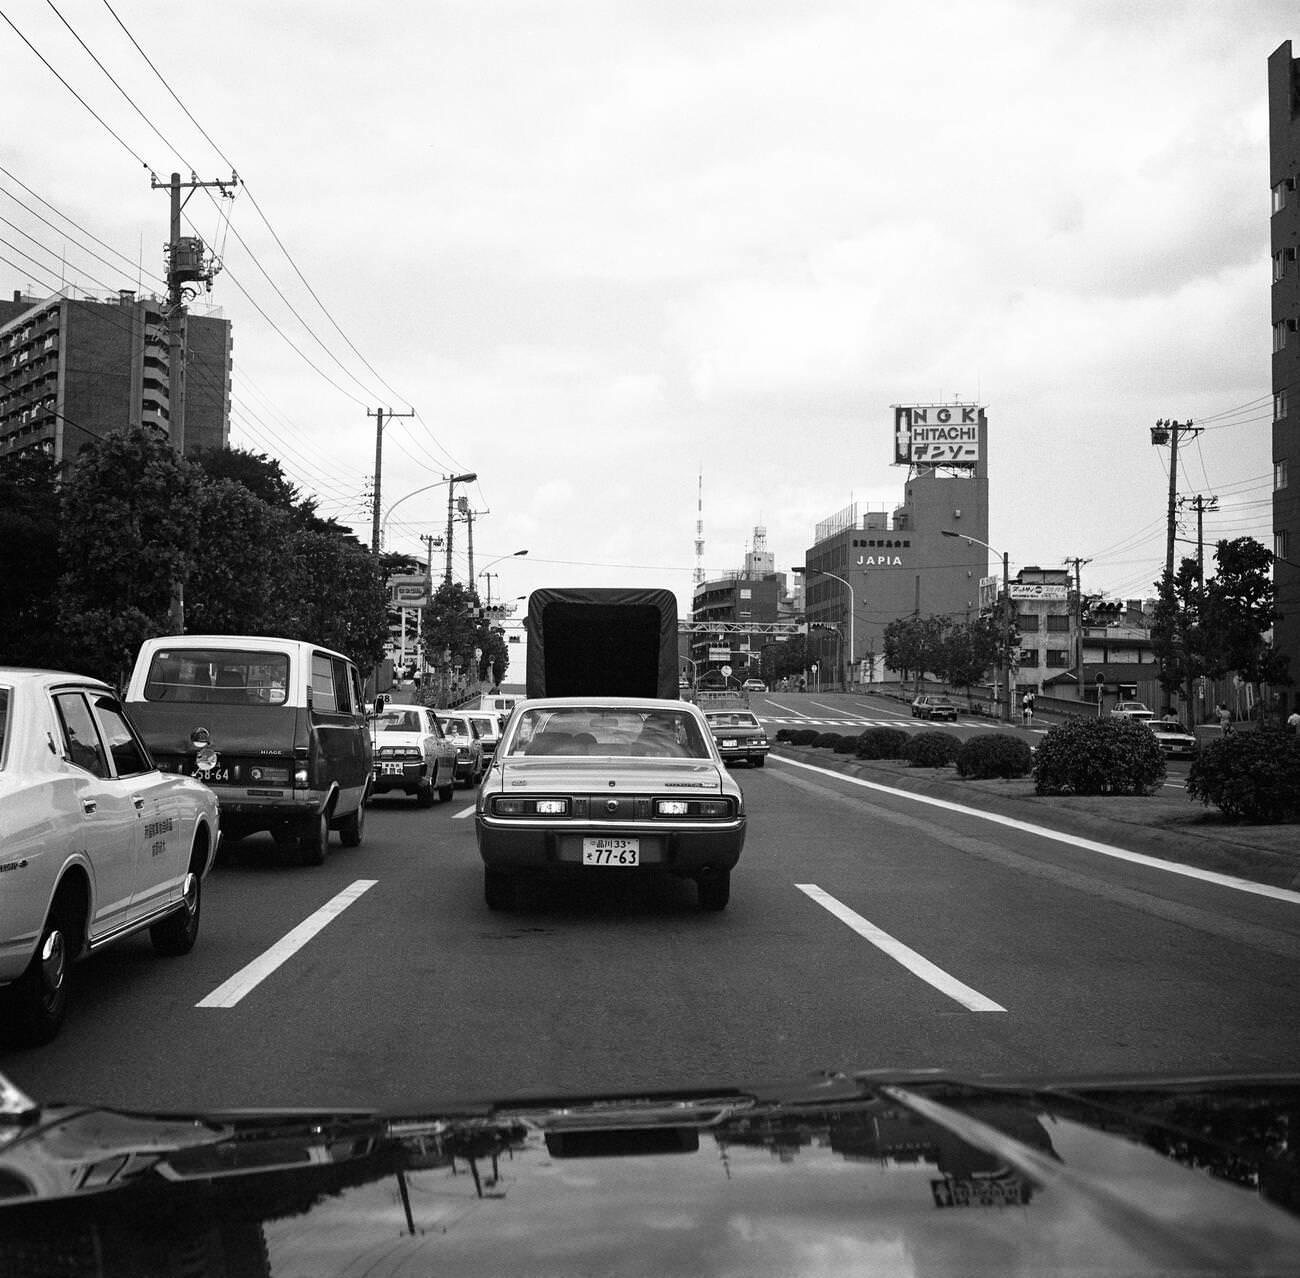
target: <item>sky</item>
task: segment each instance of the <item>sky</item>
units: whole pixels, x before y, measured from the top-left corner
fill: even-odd
[[[1169,449],[1150,442],[1157,419],[1195,423],[1179,447],[1179,495],[1219,498],[1204,524],[1205,542],[1251,535],[1271,548],[1267,55],[1300,32],[1298,10],[1286,0],[941,0],[927,5],[841,0],[436,0],[415,4],[231,0],[0,0],[0,293],[160,291],[169,202],[150,177],[240,178],[229,200],[206,188],[188,199],[185,233],[202,235],[223,266],[195,305],[233,322],[231,444],[278,458],[289,478],[369,545],[377,410],[398,413],[384,428],[381,504],[385,549],[423,555],[422,535],[445,535],[448,475],[468,472],[478,592],[509,602],[537,587],[634,585],[672,588],[686,613],[697,566],[709,579],[740,569],[761,528],[780,572],[802,563],[816,524],[856,502],[860,514],[898,506],[908,471],[893,464],[893,404],[981,403],[989,416],[990,544],[1017,570],[1080,558],[1085,592],[1148,598],[1165,561]],[[452,573],[468,579],[467,523],[456,523]],[[1178,555],[1195,553],[1195,511],[1182,511]]]

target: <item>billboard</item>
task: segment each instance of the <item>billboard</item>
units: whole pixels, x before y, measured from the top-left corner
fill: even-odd
[[[948,405],[894,405],[895,464],[938,466],[974,467],[979,461],[981,434],[985,421],[983,408],[977,405],[952,404]]]
[[[1039,583],[1010,583],[1008,593],[1011,598],[1029,600],[1047,600],[1066,601],[1069,596],[1069,589],[1066,585]]]

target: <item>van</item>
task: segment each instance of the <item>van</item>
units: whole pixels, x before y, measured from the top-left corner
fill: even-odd
[[[468,709],[476,710],[492,714],[501,721],[510,714],[517,702],[524,698],[510,694],[485,694],[480,697],[476,707],[459,707],[463,710]]]
[[[361,681],[355,664],[341,654],[309,642],[270,637],[187,635],[149,639],[141,646],[125,693],[128,711],[161,769],[198,778],[215,791],[220,801],[220,826],[226,841],[269,830],[279,847],[295,850],[302,865],[318,865],[325,859],[330,828],[337,830],[343,847],[360,845],[372,776],[372,747]]]

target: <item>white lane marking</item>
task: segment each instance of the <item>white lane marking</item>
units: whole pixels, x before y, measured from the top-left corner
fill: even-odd
[[[768,698],[767,704],[775,706],[780,710],[788,714],[794,715],[803,718],[808,717],[795,708],[783,705]]]
[[[374,880],[357,880],[321,907],[262,954],[197,1003],[197,1007],[232,1008],[248,993],[276,970],[335,918],[378,881]]]
[[[815,884],[794,884],[798,889],[884,953],[945,995],[974,1012],[1006,1012],[1005,1008],[950,975],[929,960],[861,916]]]
[[[473,815],[476,809],[476,804],[470,804],[469,806],[453,814],[452,819],[464,819]]]
[[[834,706],[819,702],[813,700],[812,704],[819,706],[834,715],[843,715],[845,710],[840,706]]]
[[[930,796],[922,795],[865,780],[770,753],[771,760],[855,785],[990,822],[1106,856],[1227,888],[1300,906],[1300,893],[1161,859],[986,811]]]

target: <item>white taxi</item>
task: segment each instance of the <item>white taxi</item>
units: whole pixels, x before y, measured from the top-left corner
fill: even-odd
[[[66,1013],[74,961],[108,943],[147,928],[158,953],[181,956],[191,950],[198,935],[202,880],[214,862],[219,843],[219,804],[214,792],[195,779],[160,772],[110,686],[97,680],[62,672],[0,667],[0,1030],[22,1043],[48,1042],[58,1032]]]

